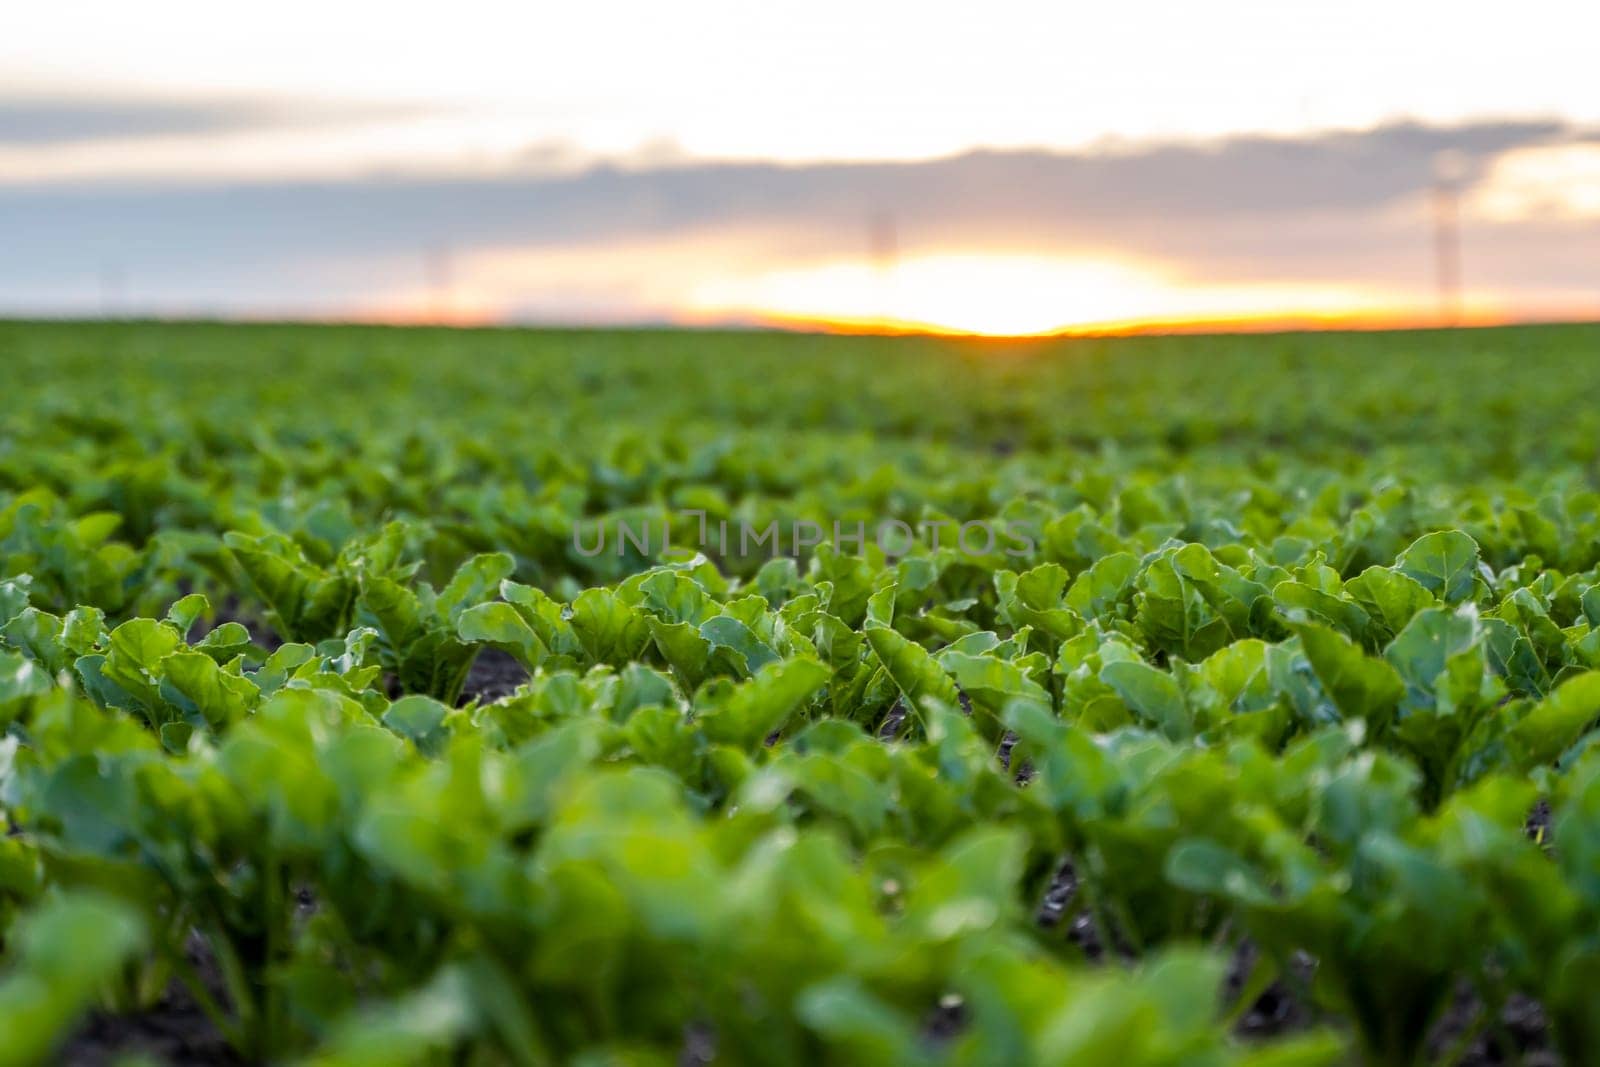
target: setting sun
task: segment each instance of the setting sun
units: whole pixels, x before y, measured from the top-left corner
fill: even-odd
[[[774,322],[801,322],[865,328],[906,328],[1000,336],[1036,335],[1086,327],[1115,328],[1139,324],[1234,320],[1267,316],[1282,320],[1306,317],[1367,317],[1381,314],[1393,303],[1353,285],[1217,284],[1183,278],[1151,266],[1110,258],[961,253],[920,256],[891,266],[846,261],[809,268],[717,279],[696,287],[686,301],[691,313],[709,318],[739,316]]]

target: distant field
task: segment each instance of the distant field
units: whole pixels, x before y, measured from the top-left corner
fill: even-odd
[[[0,814],[0,1065],[142,1053],[174,1062],[499,1063],[876,1063],[1221,1064],[1593,1062],[1600,1056],[1600,566],[1600,326],[1013,342],[724,332],[455,330],[132,323],[0,323]]]

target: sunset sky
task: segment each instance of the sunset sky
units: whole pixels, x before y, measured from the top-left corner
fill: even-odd
[[[281,2],[255,15],[193,2],[26,4],[7,14],[0,64],[0,314],[175,314],[471,321],[887,324],[1002,333],[1135,324],[1427,321],[1438,313],[1430,195],[1442,173],[1459,179],[1464,311],[1469,319],[1600,316],[1600,81],[1593,73],[1600,4],[1541,0],[1505,7],[1432,2],[1015,4],[718,3],[511,5],[459,1],[415,17],[393,4]]]

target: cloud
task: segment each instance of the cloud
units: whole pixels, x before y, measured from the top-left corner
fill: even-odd
[[[308,102],[291,103],[245,98],[199,99],[132,99],[80,96],[29,95],[0,98],[0,148],[39,148],[104,141],[209,135],[292,126],[328,125],[418,114],[419,109],[393,106],[378,107]]]
[[[429,249],[449,248],[469,286],[471,264],[514,252],[526,264],[582,256],[596,293],[561,292],[587,315],[612,298],[619,316],[638,312],[602,278],[607,255],[640,286],[645,268],[690,276],[696,271],[734,272],[869,259],[874,221],[892,217],[900,256],[976,250],[1043,255],[1102,255],[1158,265],[1170,274],[1216,282],[1325,282],[1427,289],[1430,276],[1426,198],[1439,152],[1459,152],[1467,184],[1479,183],[1507,153],[1578,142],[1588,135],[1554,122],[1508,120],[1443,128],[1403,122],[1367,131],[1138,146],[1107,145],[1091,151],[980,151],[925,162],[781,164],[663,160],[556,175],[524,173],[448,178],[389,175],[348,181],[167,184],[161,181],[0,186],[0,226],[9,254],[0,264],[0,307],[69,306],[90,298],[98,265],[118,263],[151,301],[318,308],[417,287]],[[1572,251],[1596,230],[1501,220],[1468,232],[1468,263],[1483,283],[1600,291],[1600,270]],[[1519,250],[1519,262],[1498,265],[1486,240]],[[529,286],[542,286],[541,271],[528,267]],[[523,305],[550,306],[531,291]],[[186,121],[245,121],[239,115]]]
[[[106,100],[36,99],[28,100],[0,100],[0,145],[52,145],[115,138],[204,133],[259,123],[261,117],[255,108],[226,107],[208,104],[151,102],[127,103]]]

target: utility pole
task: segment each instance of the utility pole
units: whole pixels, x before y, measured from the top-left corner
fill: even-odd
[[[1460,230],[1460,188],[1465,172],[1464,160],[1458,152],[1447,150],[1437,154],[1434,159],[1434,180],[1431,197],[1434,228],[1434,255],[1440,317],[1444,326],[1460,325],[1462,313],[1462,260]]]
[[[423,256],[423,267],[425,282],[431,302],[429,317],[436,323],[447,323],[451,320],[452,306],[451,294],[452,278],[450,245],[445,241],[440,241],[425,248]]]

